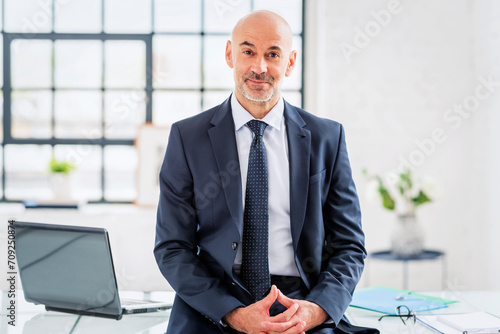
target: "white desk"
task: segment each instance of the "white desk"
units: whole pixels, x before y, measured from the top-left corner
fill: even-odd
[[[0,316],[0,333],[5,334],[109,334],[117,333],[124,334],[150,334],[165,333],[170,312],[170,310],[144,314],[130,315],[124,315],[120,321],[111,319],[87,316],[81,316],[70,314],[50,311],[46,312],[44,306],[31,304],[25,301],[22,291],[18,289],[16,303],[16,326],[14,327],[8,324],[7,309],[9,301],[4,290],[2,294]],[[161,301],[173,302],[175,296],[174,292],[154,292],[150,293],[134,292],[124,292],[119,294],[123,297],[134,299],[147,299]]]
[[[481,310],[486,311],[496,316],[500,316],[500,291],[459,291],[455,292],[424,292],[425,294],[438,297],[455,300],[460,302],[449,304],[447,308],[432,311],[418,313],[421,314],[466,313]],[[382,334],[400,334],[409,333],[413,334],[436,333],[418,322],[414,325],[404,325],[402,321],[397,317],[388,317],[378,321],[383,314],[353,307],[349,307],[346,313],[351,322],[357,325],[371,327],[379,329]]]
[[[18,290],[16,321],[16,327],[8,326],[7,309],[9,300],[3,291],[1,302],[0,323],[0,333],[5,334],[109,334],[117,333],[124,334],[160,334],[165,332],[168,323],[169,311],[135,315],[124,315],[120,321],[95,317],[83,316],[54,312],[46,312],[43,306],[27,303],[24,299],[22,292]],[[500,317],[500,291],[469,291],[465,292],[447,293],[432,292],[427,294],[461,301],[450,305],[448,308],[429,312],[434,314],[468,312],[476,310],[484,310]],[[433,332],[417,322],[414,326],[405,326],[398,317],[385,318],[379,323],[380,313],[349,307],[347,311],[347,315],[353,324],[377,328],[384,334],[409,333],[416,334]],[[131,292],[126,292],[121,295],[128,298],[143,299],[149,299],[163,301],[172,301],[174,297],[174,292],[155,292],[151,293]]]

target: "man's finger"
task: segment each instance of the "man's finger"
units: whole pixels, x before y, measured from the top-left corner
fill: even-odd
[[[306,325],[307,324],[303,321],[301,321],[298,323],[293,327],[282,333],[283,334],[305,334],[304,330]]]
[[[274,285],[272,285],[271,289],[268,295],[260,301],[266,309],[269,309],[274,302],[275,302],[277,298],[279,293],[277,287]]]
[[[279,303],[288,308],[289,308],[294,304],[295,304],[294,300],[291,299],[286,296],[280,291],[278,289],[278,294],[277,299]]]
[[[293,303],[288,309],[281,313],[275,316],[271,317],[271,321],[269,322],[278,322],[276,323],[282,322],[286,322],[290,320],[297,311],[299,307],[300,306],[296,303]]]
[[[299,334],[303,333],[306,325],[305,321],[297,321],[300,320],[296,317],[292,317],[294,318],[290,321],[285,323],[277,323],[263,322],[263,328],[267,334],[272,334],[276,333],[289,334]]]

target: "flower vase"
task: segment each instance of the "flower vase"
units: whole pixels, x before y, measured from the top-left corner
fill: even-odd
[[[391,241],[391,253],[397,257],[412,257],[419,256],[423,251],[424,238],[423,231],[414,214],[398,215],[395,228],[393,231]]]

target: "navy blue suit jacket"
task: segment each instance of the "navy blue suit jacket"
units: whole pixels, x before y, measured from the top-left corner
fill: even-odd
[[[241,179],[233,118],[229,99],[222,104],[198,115],[176,123],[172,126],[166,154],[160,173],[160,195],[157,218],[156,237],[154,252],[160,270],[176,292],[167,332],[172,334],[183,333],[222,333],[221,318],[234,308],[252,303],[252,298],[232,268],[238,247],[241,247],[243,218]],[[327,312],[336,324],[341,320],[360,277],[366,255],[359,204],[347,154],[342,125],[333,121],[319,118],[285,102],[284,114],[288,141],[290,177],[290,210],[291,230],[296,263],[302,279],[310,292],[303,299],[315,302]]]

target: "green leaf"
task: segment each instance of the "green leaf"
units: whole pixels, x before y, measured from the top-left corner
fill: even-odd
[[[401,183],[398,183],[398,188],[400,193],[404,198],[405,193],[405,189]]]
[[[378,191],[381,196],[382,200],[382,203],[383,207],[389,210],[394,210],[395,208],[395,202],[394,200],[385,186],[381,178],[377,176],[377,180],[379,184]]]
[[[383,193],[381,193],[383,207],[389,210],[394,210],[395,208],[395,203],[393,199],[389,193],[387,192]]]
[[[413,186],[411,178],[411,171],[409,170],[405,173],[401,173],[400,176],[401,186],[402,186],[407,189],[410,190],[412,187]]]
[[[429,202],[431,202],[431,199],[421,190],[417,196],[412,198],[412,201],[416,207],[422,204]]]
[[[64,161],[60,162],[58,161],[53,157],[50,162],[50,171],[54,173],[59,173],[68,174],[72,171],[76,169],[76,165],[70,162]]]

